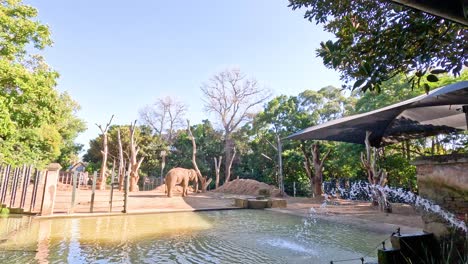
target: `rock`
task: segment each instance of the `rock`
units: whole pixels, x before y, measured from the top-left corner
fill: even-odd
[[[248,202],[248,208],[251,209],[262,209],[267,208],[268,200],[257,200],[249,199]]]

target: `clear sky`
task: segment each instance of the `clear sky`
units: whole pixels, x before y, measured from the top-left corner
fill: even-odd
[[[39,10],[39,21],[50,26],[54,45],[42,52],[49,65],[60,73],[58,89],[69,93],[82,107],[78,115],[87,122],[88,130],[76,140],[88,147],[89,140],[98,136],[99,131],[95,124],[105,124],[111,115],[115,115],[115,124],[128,124],[138,118],[138,112],[143,106],[153,103],[157,98],[172,96],[187,104],[189,108],[188,117],[193,125],[211,117],[204,113],[200,85],[221,70],[236,67],[248,75],[257,79],[261,85],[272,90],[274,94],[296,95],[306,89],[318,89],[327,85],[341,86],[338,73],[324,67],[320,58],[316,58],[315,52],[320,42],[332,38],[322,27],[303,19],[304,10],[294,11],[287,7],[288,0],[236,0],[134,1],[86,0],[74,1],[52,0],[25,0],[26,4],[32,5]]]

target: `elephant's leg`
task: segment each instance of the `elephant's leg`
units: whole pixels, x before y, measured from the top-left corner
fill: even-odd
[[[166,184],[167,192],[167,196],[170,197],[172,196],[171,192],[172,188],[171,184]]]

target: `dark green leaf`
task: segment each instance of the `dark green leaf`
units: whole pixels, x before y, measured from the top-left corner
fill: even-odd
[[[435,82],[439,81],[438,77],[432,74],[431,74],[426,77],[427,79],[427,81],[431,82]]]
[[[362,85],[365,81],[365,79],[359,79],[361,80],[357,80],[354,84],[352,90],[354,90]]]
[[[444,69],[435,69],[429,72],[432,74],[440,74],[448,72]]]

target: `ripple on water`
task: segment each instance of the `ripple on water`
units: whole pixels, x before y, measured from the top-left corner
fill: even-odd
[[[41,246],[37,255],[26,252],[0,252],[2,263],[37,263],[41,261],[52,263],[273,263],[328,263],[332,259],[357,257],[361,256],[375,246],[386,234],[367,233],[345,226],[320,220],[310,221],[298,217],[267,211],[240,210],[234,211],[197,213],[195,218],[190,214],[179,214],[128,216],[93,221],[89,218],[85,220],[72,219],[73,223],[66,220],[47,222],[50,227],[50,237],[39,239],[38,233],[44,236],[45,229],[39,228],[43,223],[38,224],[36,229],[25,230],[27,235],[21,234],[17,237],[28,239],[34,243],[25,243],[19,240],[11,243],[12,247],[22,245]],[[183,228],[177,231],[176,227],[182,217]],[[172,225],[166,232],[151,229],[163,229],[165,225]],[[141,227],[151,232],[150,234],[135,230]],[[112,232],[113,239],[105,238],[107,232]]]

